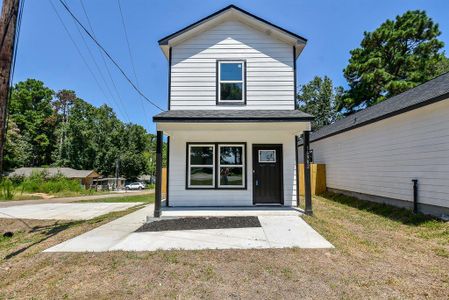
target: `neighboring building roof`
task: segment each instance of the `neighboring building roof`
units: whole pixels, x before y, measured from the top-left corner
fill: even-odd
[[[313,116],[297,110],[172,110],[163,112],[153,117],[153,122],[224,122],[222,123],[231,122],[288,122],[309,121],[313,121]]]
[[[17,169],[9,174],[10,177],[15,176],[23,176],[28,177],[34,172],[39,172],[46,171],[49,176],[54,176],[58,174],[62,174],[64,176],[68,178],[80,178],[93,177],[97,177],[100,175],[93,170],[78,170],[70,168],[62,167],[61,168],[55,167],[46,168],[32,167],[23,167]]]
[[[265,34],[272,34],[283,39],[287,42],[295,46],[296,50],[296,57],[299,56],[307,41],[305,38],[289,31],[272,23],[254,15],[234,5],[230,5],[192,24],[157,41],[168,59],[169,53],[169,48],[178,41],[185,40],[186,36],[190,34],[195,34],[200,31],[216,25],[223,21],[231,18],[236,19],[254,27],[263,27]]]
[[[448,72],[407,91],[392,97],[380,103],[353,114],[330,125],[326,126],[315,132],[311,133],[310,138],[311,142],[326,138],[349,130],[363,126],[403,113],[449,98],[449,72]]]

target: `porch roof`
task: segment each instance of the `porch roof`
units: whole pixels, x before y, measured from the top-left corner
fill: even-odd
[[[192,122],[196,123],[200,122],[205,123],[220,122],[218,123],[241,122],[302,122],[300,121],[308,122],[314,120],[313,116],[298,110],[229,110],[172,110],[163,112],[153,117],[153,122]]]

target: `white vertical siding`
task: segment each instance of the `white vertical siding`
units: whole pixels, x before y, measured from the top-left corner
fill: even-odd
[[[331,137],[311,143],[311,147],[314,151],[315,162],[326,164],[326,178],[328,187],[338,189],[408,201],[412,201],[412,179],[419,179],[419,203],[449,207],[449,99],[430,105]]]
[[[252,144],[283,144],[283,168],[284,190],[284,205],[289,206],[296,205],[296,180],[294,135],[277,131],[265,132],[259,130],[255,131],[210,131],[206,129],[203,131],[178,131],[172,132],[170,139],[169,192],[169,202],[171,206],[253,206],[252,189]],[[247,142],[247,156],[246,160],[247,164],[247,190],[206,190],[194,189],[187,190],[185,186],[186,182],[186,142],[224,142]]]
[[[171,109],[276,109],[283,110],[294,109],[294,79],[293,50],[292,46],[271,37],[237,21],[227,21],[172,48],[171,87]],[[246,60],[247,84],[247,97],[246,106],[216,106],[216,61],[224,59]]]

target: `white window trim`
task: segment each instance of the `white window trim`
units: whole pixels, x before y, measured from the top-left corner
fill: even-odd
[[[244,188],[245,186],[245,178],[246,174],[245,169],[245,164],[246,160],[245,154],[246,150],[245,148],[245,144],[218,144],[218,187],[221,188]],[[221,167],[241,167],[242,169],[242,184],[240,185],[220,185]],[[223,165],[221,163],[220,154],[221,156],[221,148],[223,147],[241,147],[242,149],[242,159],[241,157],[242,164],[238,165],[231,165],[227,164]]]
[[[188,178],[187,182],[187,186],[190,188],[215,188],[216,169],[215,166],[215,152],[216,154],[215,144],[189,144],[188,148],[187,167],[188,165],[187,174]],[[213,154],[212,163],[211,165],[191,165],[191,148],[194,147],[212,147]],[[194,167],[212,167],[213,172],[212,175],[212,185],[191,185],[191,168]]]
[[[224,60],[220,61],[219,59],[218,64],[218,82],[217,86],[218,92],[218,102],[221,103],[244,103],[245,101],[245,61],[243,60]],[[222,100],[221,97],[221,83],[242,83],[242,99],[240,100]],[[226,64],[229,63],[241,63],[242,65],[242,80],[238,81],[234,80],[221,80],[221,64]]]

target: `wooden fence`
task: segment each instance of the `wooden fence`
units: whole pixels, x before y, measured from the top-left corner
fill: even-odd
[[[318,195],[325,192],[326,190],[326,175],[325,164],[312,164],[310,165],[311,169],[311,191],[312,195]],[[298,166],[300,174],[299,179],[300,177],[300,195],[304,195],[304,166],[303,164],[299,164]]]

